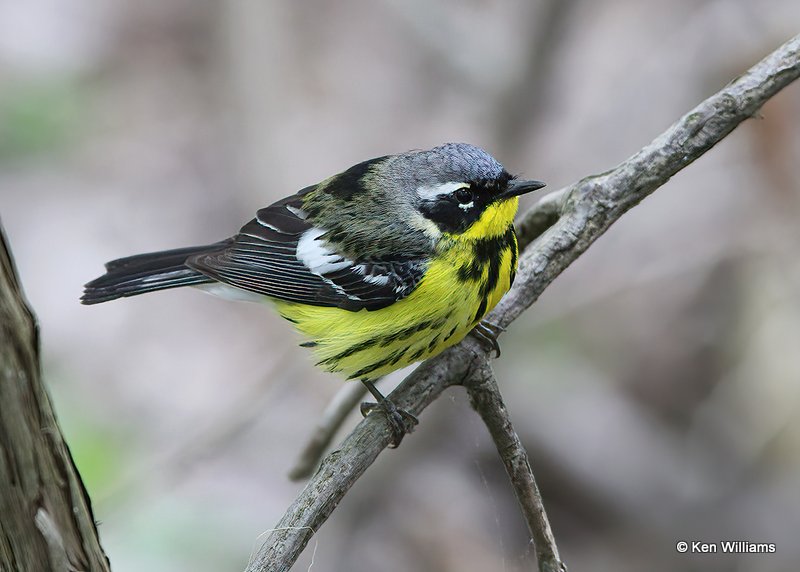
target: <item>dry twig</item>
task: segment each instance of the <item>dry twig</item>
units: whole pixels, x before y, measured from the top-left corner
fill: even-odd
[[[367,391],[364,385],[360,383],[355,382],[344,384],[325,409],[312,434],[289,473],[289,477],[293,480],[302,480],[310,477],[325,452],[332,441],[334,436],[350,413],[364,400]]]
[[[471,374],[466,386],[472,406],[481,416],[489,431],[507,471],[516,497],[527,523],[534,542],[540,572],[564,572],[566,567],[561,560],[538,486],[533,473],[527,453],[519,437],[513,427],[495,377],[488,360],[483,360],[478,369]]]

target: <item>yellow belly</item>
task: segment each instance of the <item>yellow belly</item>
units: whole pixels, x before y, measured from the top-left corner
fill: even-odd
[[[465,267],[472,258],[472,246],[468,243],[454,243],[448,253],[431,263],[419,285],[408,297],[379,310],[351,312],[340,308],[312,306],[280,301],[274,303],[282,316],[294,323],[295,327],[310,341],[319,360],[318,365],[329,371],[342,373],[349,379],[364,378],[373,379],[437,354],[462,340],[481,318],[495,306],[510,287],[516,267],[517,250],[514,236],[513,241],[495,256],[495,268],[488,262],[472,266],[470,276],[465,279]],[[497,276],[494,286],[488,289],[485,285],[492,272]]]

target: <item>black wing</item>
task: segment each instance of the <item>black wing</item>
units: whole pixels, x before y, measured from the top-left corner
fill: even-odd
[[[385,307],[409,295],[416,287],[425,273],[427,263],[420,259],[404,259],[400,256],[393,260],[351,260],[337,253],[324,239],[325,229],[315,227],[302,209],[302,197],[315,188],[311,187],[258,211],[257,217],[245,225],[225,249],[196,255],[189,258],[186,265],[218,281],[249,291],[288,301],[320,306],[332,306],[354,311],[362,309],[373,310]]]

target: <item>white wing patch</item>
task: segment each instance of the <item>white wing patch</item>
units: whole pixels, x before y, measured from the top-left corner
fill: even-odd
[[[424,186],[418,188],[417,193],[420,198],[429,200],[434,199],[438,196],[451,193],[460,188],[469,188],[469,184],[462,182],[447,182],[438,185]]]
[[[367,274],[367,270],[364,264],[360,264],[352,268],[354,271],[363,276],[363,281],[379,286],[383,286],[389,283],[389,276],[384,274],[375,275],[373,274]]]
[[[191,258],[186,265],[221,283],[198,286],[204,291],[234,299],[259,300],[267,297],[297,303],[340,308],[351,311],[372,310],[383,308],[409,295],[419,284],[428,266],[423,259],[400,256],[394,259],[367,259],[355,261],[339,251],[339,247],[324,240],[327,230],[314,226],[308,219],[311,215],[302,209],[302,194],[285,199],[258,211],[256,218],[242,227],[238,235],[224,243],[224,247]],[[432,238],[438,230],[430,229]]]
[[[353,262],[330,250],[322,241],[318,240],[324,233],[325,231],[316,227],[313,227],[302,234],[298,242],[296,253],[297,259],[303,263],[311,272],[320,276],[353,266]]]

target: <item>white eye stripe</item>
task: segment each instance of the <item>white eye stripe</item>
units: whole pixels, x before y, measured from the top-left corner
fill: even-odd
[[[434,199],[440,195],[449,194],[461,188],[469,188],[469,184],[462,182],[448,182],[437,185],[418,187],[417,192],[418,196],[423,199]]]
[[[473,207],[475,202],[471,201],[469,203],[465,203],[465,204],[460,203],[458,206],[465,211],[466,211]]]

